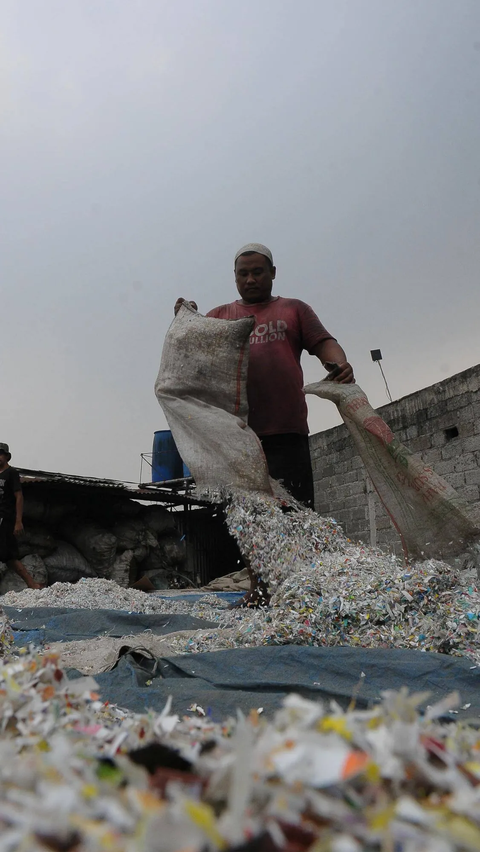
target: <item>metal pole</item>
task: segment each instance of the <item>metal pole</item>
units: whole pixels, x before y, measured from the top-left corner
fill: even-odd
[[[393,401],[387,381],[382,367],[379,359],[377,362],[381,372],[383,378],[385,383],[386,389],[387,394],[390,401],[390,402],[394,402]]]

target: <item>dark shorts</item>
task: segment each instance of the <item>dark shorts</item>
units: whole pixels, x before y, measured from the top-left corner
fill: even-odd
[[[19,560],[19,554],[17,538],[14,534],[14,528],[15,524],[14,520],[6,519],[0,519],[0,561],[4,563],[11,560]]]
[[[259,437],[267,460],[270,476],[275,479],[280,480],[286,489],[299,501],[310,508],[314,508],[314,494],[313,477],[308,436],[295,433],[289,433]]]

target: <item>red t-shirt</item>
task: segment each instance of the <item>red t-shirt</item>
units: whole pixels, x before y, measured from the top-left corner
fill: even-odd
[[[310,306],[297,299],[276,296],[267,302],[245,305],[239,301],[217,307],[207,313],[208,317],[224,319],[238,319],[254,315],[256,324],[250,339],[250,348],[247,387],[249,410],[248,424],[260,436],[289,433],[308,434],[307,408],[303,387],[303,373],[300,362],[301,354],[304,349],[309,352],[322,340],[332,339],[332,335],[326,330]]]

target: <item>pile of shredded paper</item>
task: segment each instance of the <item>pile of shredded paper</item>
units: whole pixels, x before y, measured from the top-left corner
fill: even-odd
[[[348,540],[334,519],[323,519],[310,510],[284,511],[277,501],[239,497],[229,501],[227,507],[227,523],[253,569],[267,582],[272,595],[271,606],[262,617],[255,617],[241,629],[247,644],[294,642],[298,644],[338,645],[345,644],[366,647],[404,647],[466,655],[480,662],[480,640],[479,631],[480,599],[475,571],[463,571],[461,559],[456,569],[443,562],[431,560],[406,565],[403,559]]]
[[[405,565],[403,559],[348,540],[334,520],[321,518],[313,511],[297,507],[287,512],[279,500],[240,494],[223,497],[227,525],[246,560],[267,583],[272,594],[270,608],[232,612],[212,594],[193,604],[173,598],[168,599],[117,586],[112,581],[84,579],[75,585],[58,583],[41,591],[10,592],[2,598],[3,603],[20,608],[35,606],[52,606],[119,609],[140,612],[185,612],[217,622],[220,629],[201,630],[187,640],[178,639],[178,653],[267,644],[350,645],[365,647],[403,647],[469,656],[475,663],[480,663],[480,640],[479,631],[480,599],[476,573],[433,560]]]
[[[354,700],[348,710],[290,695],[272,720],[265,719],[260,708],[253,708],[248,716],[215,723],[193,702],[189,715],[179,719],[169,701],[160,713],[133,714],[102,702],[92,676],[69,680],[56,653],[14,649],[9,621],[0,612],[0,851],[124,852],[281,852],[473,852],[480,849],[480,737],[475,720],[452,721],[451,711],[461,702],[455,693],[420,716],[417,710],[427,695],[385,691],[381,702],[368,710],[357,710]],[[106,580],[88,580],[6,595],[1,602],[20,609],[35,606],[105,608],[136,612],[185,612],[213,620],[219,625],[178,640],[178,652],[270,644],[348,645],[414,648],[470,656],[474,668],[480,660],[479,624],[480,596],[472,574],[432,560],[407,566],[398,558],[349,541],[335,522],[307,510],[288,511],[273,499],[231,495],[224,501],[226,522],[246,560],[267,583],[273,596],[269,609],[229,611],[213,594],[191,603],[121,588]]]
[[[132,715],[102,702],[91,677],[68,680],[55,655],[28,651],[12,657],[6,649],[0,664],[0,851],[127,852],[215,852],[222,849],[249,852],[352,852],[390,850],[397,852],[471,852],[480,848],[480,733],[466,723],[442,722],[441,717],[457,703],[456,694],[419,716],[416,708],[426,695],[386,692],[381,703],[367,711],[351,707],[346,713],[334,704],[327,706],[290,695],[271,722],[263,718],[259,707],[247,716],[215,723],[194,711],[180,720],[169,703],[159,714]]]
[[[120,586],[113,581],[101,578],[82,578],[76,583],[65,583],[59,582],[39,590],[26,589],[21,592],[10,591],[0,598],[0,603],[5,606],[11,606],[19,609],[34,607],[54,607],[88,609],[108,609],[149,614],[162,613],[185,613],[219,618],[219,600],[214,594],[204,594],[200,600],[196,599],[194,603],[185,600],[183,594],[178,601],[176,594],[164,596],[164,592],[159,596]]]

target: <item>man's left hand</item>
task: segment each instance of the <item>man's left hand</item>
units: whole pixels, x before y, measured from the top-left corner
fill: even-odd
[[[15,523],[14,530],[14,534],[16,535],[20,535],[24,530],[23,524],[20,520]]]
[[[337,383],[345,383],[347,384],[355,382],[353,369],[349,362],[344,362],[337,365],[336,369],[327,375],[327,380],[336,382]]]

